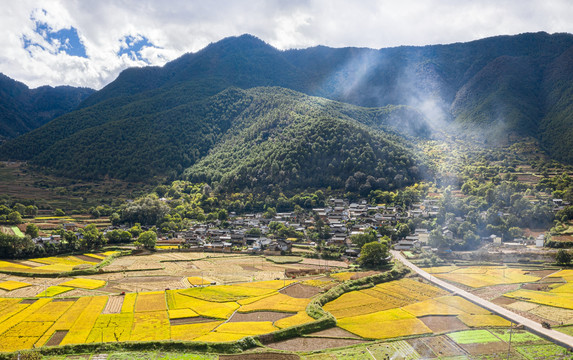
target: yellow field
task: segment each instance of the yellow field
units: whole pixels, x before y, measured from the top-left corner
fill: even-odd
[[[134,315],[130,313],[126,313],[124,314],[100,314],[97,319],[87,338],[86,343],[101,342],[111,342],[130,341],[131,330],[134,322]]]
[[[157,292],[151,292],[139,293],[136,300],[135,307],[135,312],[158,311],[163,311],[167,310],[167,307],[165,297],[165,292],[161,291]]]
[[[287,312],[295,312],[304,311],[311,299],[295,298],[279,293],[275,295],[269,296],[249,304],[243,305],[238,311],[243,313],[248,312],[268,310],[270,311]]]
[[[224,302],[235,301],[246,298],[261,296],[277,291],[273,289],[244,286],[232,285],[221,285],[219,286],[197,287],[188,289],[181,291],[181,294],[207,301],[216,302]]]
[[[77,278],[72,280],[59,284],[60,286],[64,286],[76,288],[89,289],[91,290],[96,289],[102,287],[106,285],[106,281],[102,280],[88,279]]]
[[[315,321],[313,318],[307,315],[306,311],[302,311],[295,314],[295,315],[278,320],[273,325],[281,329],[308,323]]]
[[[91,298],[89,303],[83,310],[69,330],[68,334],[64,338],[61,343],[61,345],[70,344],[80,344],[85,343],[94,325],[105,306],[108,300],[107,296],[98,296]]]
[[[508,297],[540,304],[564,308],[569,309],[573,309],[573,293],[548,292],[520,289],[519,290],[512,292],[504,294],[504,296]]]
[[[196,317],[200,315],[193,310],[185,308],[187,309],[180,309],[168,310],[168,314],[170,319],[176,319],[185,318]]]
[[[167,311],[147,311],[149,312],[138,313],[134,313],[133,326],[130,337],[130,341],[145,341],[168,340],[170,339],[170,325],[167,313]]]
[[[56,285],[57,286],[50,286],[40,293],[35,296],[40,297],[51,297],[64,293],[68,291],[73,290],[73,288],[64,286],[60,286]]]
[[[207,334],[223,323],[222,321],[218,321],[214,322],[209,322],[193,324],[189,324],[173,326],[171,328],[171,339],[174,340],[190,341]]]
[[[496,285],[535,282],[541,278],[525,274],[524,270],[500,266],[470,266],[466,267],[448,266],[444,267],[424,268],[425,271],[432,273],[437,277],[441,279],[446,280],[465,285],[470,287],[477,288]]]
[[[458,319],[459,319],[466,325],[470,327],[486,327],[495,326],[499,327],[504,326],[510,327],[510,323],[509,321],[499,316],[491,314],[483,315],[472,315],[466,313],[458,315]]]
[[[364,338],[371,339],[380,339],[391,338],[409,335],[413,335],[431,333],[431,331],[423,322],[404,310],[398,309],[391,309],[370,314],[344,318],[338,321],[338,326]]]
[[[34,267],[5,261],[0,261],[0,271],[9,271],[33,273],[50,273],[69,272],[73,271],[76,266],[81,265],[86,265],[94,266],[95,262],[86,261],[74,256],[57,256],[55,257],[49,257],[29,259],[29,260],[42,265]],[[102,260],[109,256],[117,253],[117,251],[108,251],[101,256],[93,254],[83,254],[85,255],[94,258],[94,260]]]
[[[169,310],[180,309],[190,309],[202,316],[220,319],[225,319],[229,318],[231,314],[241,306],[235,302],[215,303],[195,298],[181,294],[180,291],[174,290],[166,290],[168,306]]]
[[[5,291],[10,291],[29,286],[31,286],[31,284],[15,281],[3,281],[5,282],[0,282],[0,289],[7,290]]]
[[[212,281],[213,280],[207,279],[209,278],[195,277],[187,277],[188,282],[192,285],[195,286],[209,285]]]

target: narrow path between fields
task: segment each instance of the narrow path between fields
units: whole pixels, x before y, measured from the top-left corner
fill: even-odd
[[[555,330],[543,328],[540,323],[533,321],[486,300],[479,297],[435,277],[408,261],[399,251],[391,250],[393,257],[398,260],[411,269],[423,278],[446,290],[453,292],[454,294],[464,298],[469,301],[487,309],[492,312],[497,314],[510,321],[517,324],[521,324],[530,331],[568,349],[573,348],[573,337]]]

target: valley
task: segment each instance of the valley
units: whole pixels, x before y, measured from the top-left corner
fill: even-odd
[[[32,359],[227,359],[231,358],[346,359],[569,359],[572,344],[542,337],[544,330],[572,335],[573,186],[570,60],[573,38],[570,34],[528,33],[454,44],[380,49],[322,47],[281,51],[250,35],[227,38],[158,67],[129,68],[101,90],[65,89],[67,109],[45,123],[16,128],[3,137],[0,152],[0,359],[11,359],[21,353]],[[4,81],[5,93],[28,90],[14,82]],[[32,116],[30,108],[12,101],[11,105]]]

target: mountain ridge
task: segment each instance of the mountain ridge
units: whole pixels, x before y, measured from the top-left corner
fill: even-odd
[[[346,117],[344,108],[363,107],[351,116],[363,118],[368,109],[392,107],[391,115],[385,116],[383,125],[357,121],[371,131],[402,136],[407,143],[410,136],[427,136],[432,130],[453,124],[479,130],[486,137],[508,133],[537,137],[544,148],[558,160],[573,161],[573,148],[563,136],[573,125],[573,78],[568,70],[573,52],[573,35],[567,34],[528,33],[514,36],[501,36],[448,45],[408,46],[384,49],[319,47],[281,51],[250,35],[226,38],[195,53],[186,54],[162,67],[150,67],[124,70],[113,83],[82,101],[77,110],[60,117],[46,125],[0,147],[0,158],[29,160],[39,166],[47,166],[64,174],[90,174],[95,177],[110,176],[136,180],[158,175],[145,162],[159,161],[149,154],[136,157],[144,139],[169,142],[170,155],[164,155],[165,161],[156,163],[171,177],[181,175],[185,168],[192,167],[219,146],[227,130],[232,128],[233,114],[241,111],[233,101],[222,101],[220,93],[235,97],[228,89],[259,89],[253,93],[269,92],[268,96],[288,97],[293,95],[276,90],[280,88],[326,99],[337,115],[331,120],[340,128],[359,130],[355,127],[340,127],[337,119]],[[130,173],[112,170],[132,157],[120,147],[133,143],[134,161],[146,170],[131,169]],[[86,161],[69,156],[75,149],[91,159],[90,171],[80,165]],[[158,126],[171,129],[175,123],[182,127],[184,135],[170,130],[164,133]],[[222,105],[214,110],[206,103],[216,98]],[[200,111],[218,114],[212,118]],[[264,114],[255,113],[255,119],[264,118]],[[318,112],[316,118],[330,118]],[[113,160],[113,153],[123,160]],[[188,124],[194,124],[195,133]],[[131,129],[132,136],[124,129]]]

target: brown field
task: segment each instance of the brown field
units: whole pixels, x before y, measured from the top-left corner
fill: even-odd
[[[424,316],[419,319],[429,328],[435,333],[441,333],[460,330],[467,330],[468,328],[465,324],[460,321],[456,316]]]
[[[310,298],[320,293],[321,291],[319,288],[301,284],[297,283],[284,289],[280,290],[280,292],[286,295],[296,298]]]
[[[276,353],[268,352],[262,353],[255,353],[235,355],[219,355],[219,360],[296,360],[300,359],[299,355],[293,354]]]
[[[338,327],[335,327],[324,330],[313,333],[312,334],[313,337],[317,337],[338,338],[346,338],[361,339],[360,337],[350,332]]]
[[[242,313],[235,313],[229,320],[229,322],[234,322],[269,321],[274,322],[281,319],[292,316],[292,313],[288,313],[265,311],[256,311],[258,312]]]
[[[0,226],[0,231],[2,234],[9,235],[15,235],[14,231],[9,227],[5,226]]]
[[[441,357],[447,357],[462,356],[466,354],[455,342],[443,334],[442,336],[438,336],[421,338],[422,342],[430,348],[437,355]]]
[[[327,338],[304,337],[300,337],[283,341],[267,344],[268,347],[279,350],[303,352],[320,350],[348,346],[364,343],[367,341],[355,339]]]

